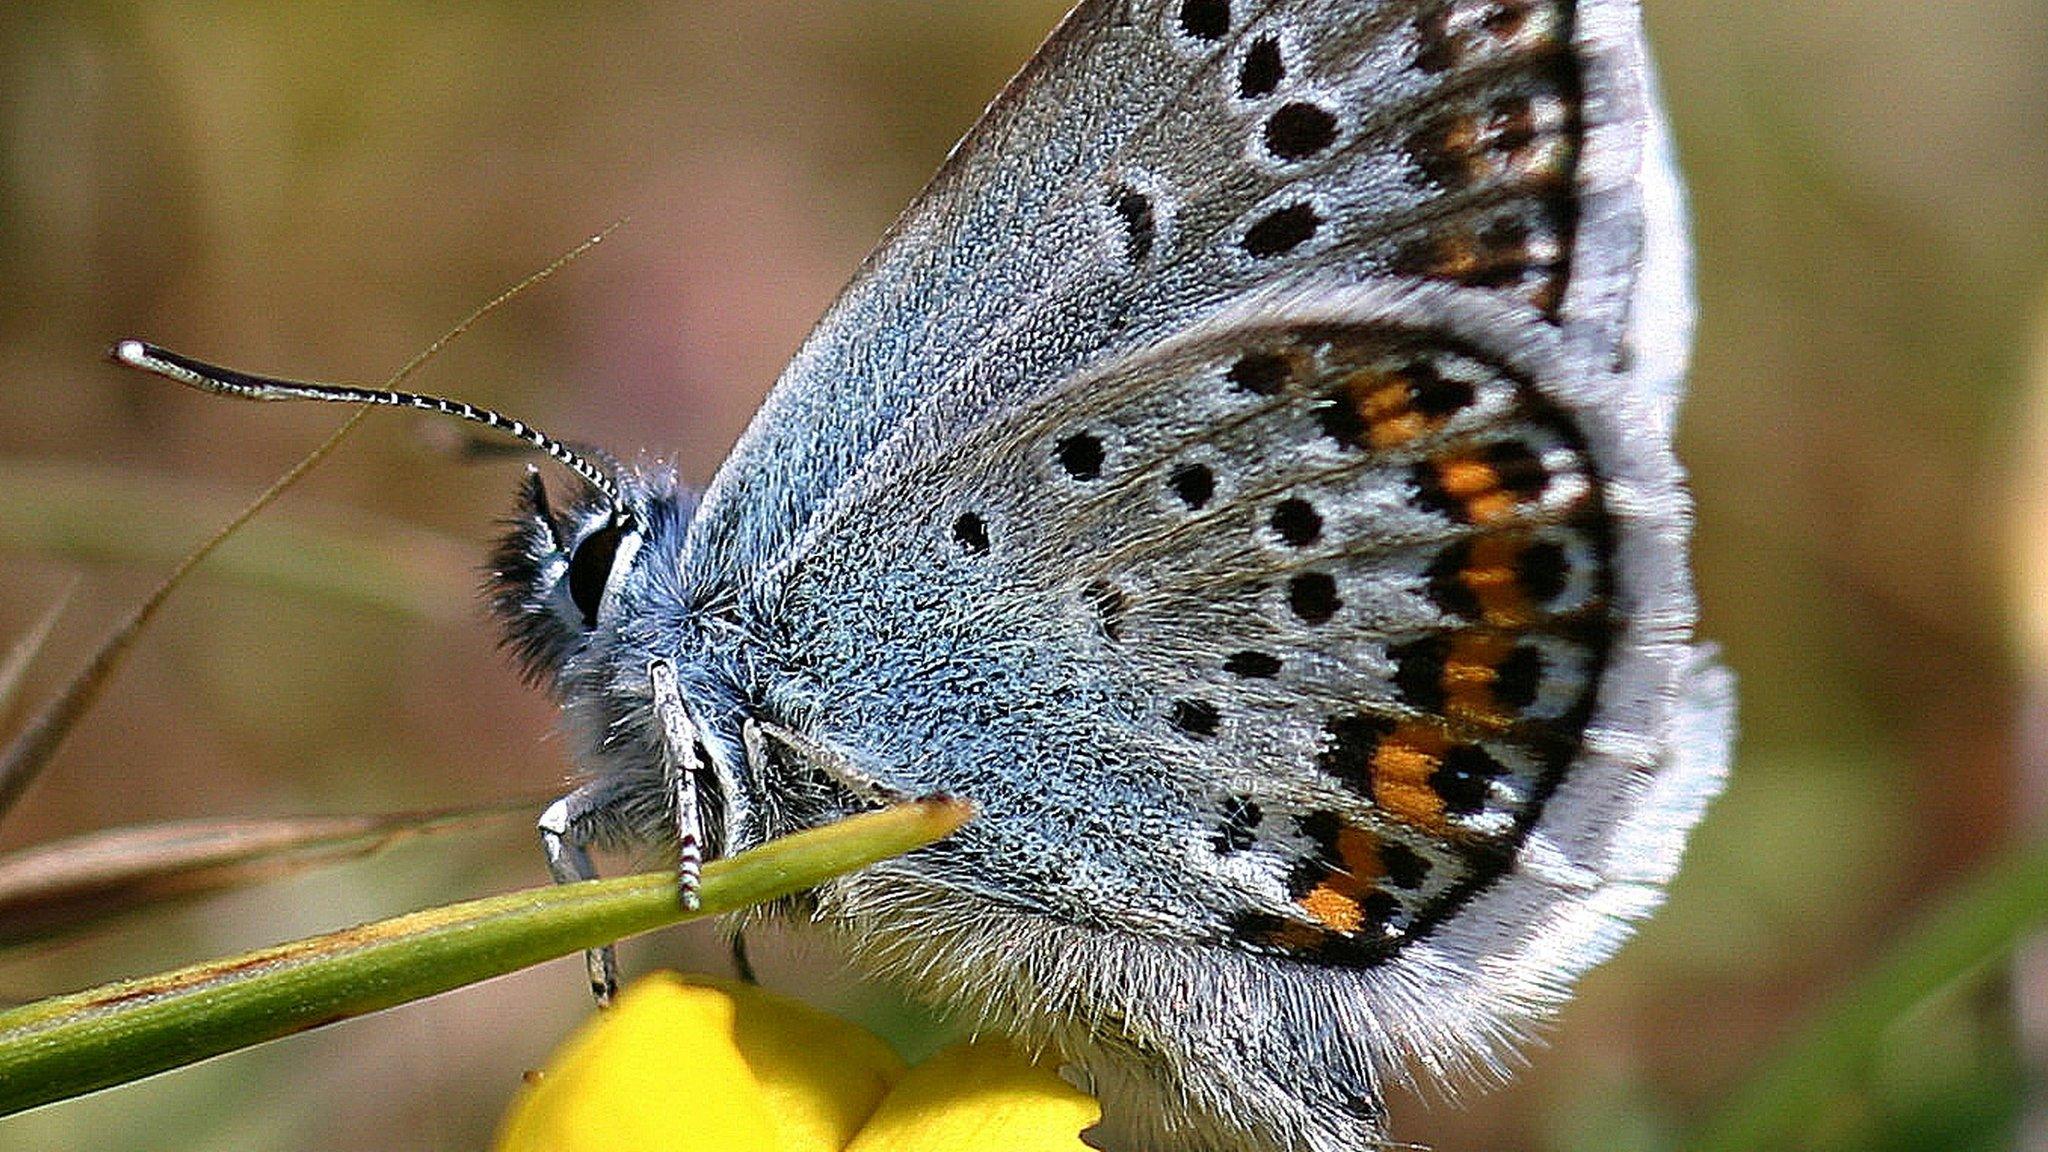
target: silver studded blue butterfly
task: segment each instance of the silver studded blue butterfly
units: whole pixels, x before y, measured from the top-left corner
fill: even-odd
[[[588,782],[542,817],[556,876],[589,876],[586,846],[611,839],[673,845],[688,900],[699,861],[905,796],[970,797],[980,816],[951,840],[830,885],[787,908],[871,973],[1061,1057],[1105,1105],[1095,1140],[1108,1149],[1334,1152],[1385,1146],[1384,1083],[1500,1076],[1506,1056],[1659,901],[1689,831],[1723,781],[1732,707],[1729,680],[1697,647],[1685,553],[1690,507],[1670,440],[1691,325],[1683,212],[1634,4],[1623,0],[1084,0],[958,147],[805,344],[732,456],[700,496],[663,467],[596,467],[503,417],[428,398],[257,381],[133,345],[122,356],[229,392],[410,402],[509,427],[577,467],[590,491],[558,511],[533,476],[494,567],[495,606],[528,670],[559,696]]]

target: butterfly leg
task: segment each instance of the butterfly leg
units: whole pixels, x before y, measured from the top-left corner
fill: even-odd
[[[676,869],[679,901],[685,910],[698,909],[704,839],[696,780],[696,759],[699,747],[696,728],[684,707],[673,662],[658,658],[647,664],[654,714],[663,743],[674,808],[674,828],[678,844]]]
[[[605,822],[617,792],[613,781],[601,780],[590,782],[552,803],[539,818],[538,827],[551,877],[557,883],[569,883],[598,878],[586,849]],[[586,951],[586,962],[592,994],[600,1006],[608,1006],[617,991],[617,966],[613,945]]]

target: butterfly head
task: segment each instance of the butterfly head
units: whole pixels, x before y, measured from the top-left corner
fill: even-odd
[[[683,534],[696,507],[696,496],[666,468],[613,470],[613,492],[589,487],[582,496],[560,509],[554,508],[537,469],[529,469],[488,570],[490,604],[504,631],[504,638],[527,676],[565,696],[570,666],[616,639],[622,622],[640,617],[633,606],[672,581]]]
[[[581,496],[559,508],[553,504],[536,468],[529,470],[490,564],[486,591],[504,638],[530,680],[546,686],[560,703],[579,767],[611,799],[595,833],[640,843],[673,842],[684,859],[722,850],[746,809],[740,792],[747,774],[737,689],[706,640],[705,615],[691,606],[681,565],[682,544],[699,499],[668,467],[611,467],[607,490],[588,484]],[[677,775],[695,784],[687,827],[675,805]]]

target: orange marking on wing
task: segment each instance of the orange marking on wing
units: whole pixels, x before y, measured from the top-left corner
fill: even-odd
[[[1299,899],[1298,904],[1319,924],[1331,931],[1348,934],[1357,932],[1365,922],[1364,909],[1359,900],[1339,890],[1333,879],[1324,881]]]
[[[1475,117],[1468,115],[1454,117],[1445,127],[1440,140],[1440,148],[1445,152],[1467,157],[1479,147],[1479,127]]]
[[[1476,524],[1493,523],[1511,516],[1516,512],[1516,497],[1502,487],[1499,471],[1486,462],[1470,456],[1458,455],[1436,461],[1434,465],[1439,484],[1445,493],[1461,503],[1467,521]]]
[[[1469,236],[1455,236],[1444,238],[1434,245],[1428,272],[1440,278],[1462,281],[1474,274],[1480,268],[1480,258],[1476,246]]]
[[[1383,449],[1394,447],[1419,437],[1429,430],[1431,421],[1412,409],[1410,382],[1403,376],[1362,370],[1349,378],[1345,385],[1346,394],[1352,397],[1354,410],[1366,427],[1366,438],[1372,447]]]
[[[1336,845],[1338,855],[1348,876],[1364,890],[1371,890],[1384,876],[1384,868],[1380,860],[1379,838],[1369,831],[1347,824],[1339,827]]]
[[[1456,184],[1470,185],[1486,178],[1490,174],[1483,153],[1484,145],[1479,124],[1475,116],[1458,116],[1446,126],[1438,140],[1438,148],[1449,163],[1444,165],[1443,176],[1452,177],[1454,164]]]
[[[1445,711],[1451,718],[1498,727],[1511,719],[1501,708],[1493,693],[1499,667],[1514,650],[1515,642],[1509,635],[1487,631],[1468,631],[1455,636],[1444,661],[1441,687],[1445,696]]]
[[[1446,735],[1439,729],[1416,723],[1404,723],[1380,741],[1373,755],[1372,781],[1374,801],[1391,815],[1424,830],[1440,831],[1445,828],[1443,800],[1429,783],[1450,743]]]
[[[1380,839],[1368,830],[1345,824],[1338,829],[1334,847],[1338,860],[1336,868],[1296,901],[1298,906],[1325,932],[1353,935],[1368,925],[1366,902],[1386,876],[1380,856]],[[1292,922],[1277,929],[1270,939],[1280,946],[1300,950],[1319,945],[1316,928]]]
[[[1532,619],[1532,605],[1520,582],[1519,565],[1527,546],[1526,538],[1519,535],[1498,535],[1478,538],[1470,546],[1466,565],[1458,576],[1478,602],[1484,622],[1503,628],[1525,627]]]

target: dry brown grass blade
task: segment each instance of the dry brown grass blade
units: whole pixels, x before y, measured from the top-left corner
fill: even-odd
[[[19,714],[21,694],[29,667],[47,644],[54,629],[77,589],[79,582],[75,577],[25,634],[11,646],[4,660],[0,660],[0,731],[12,729]]]
[[[362,858],[414,837],[466,829],[511,816],[530,817],[542,804],[538,801],[468,809],[358,816],[314,816],[185,820],[104,830],[0,855],[0,948],[34,942],[90,928],[130,912],[278,878],[312,868]]]

